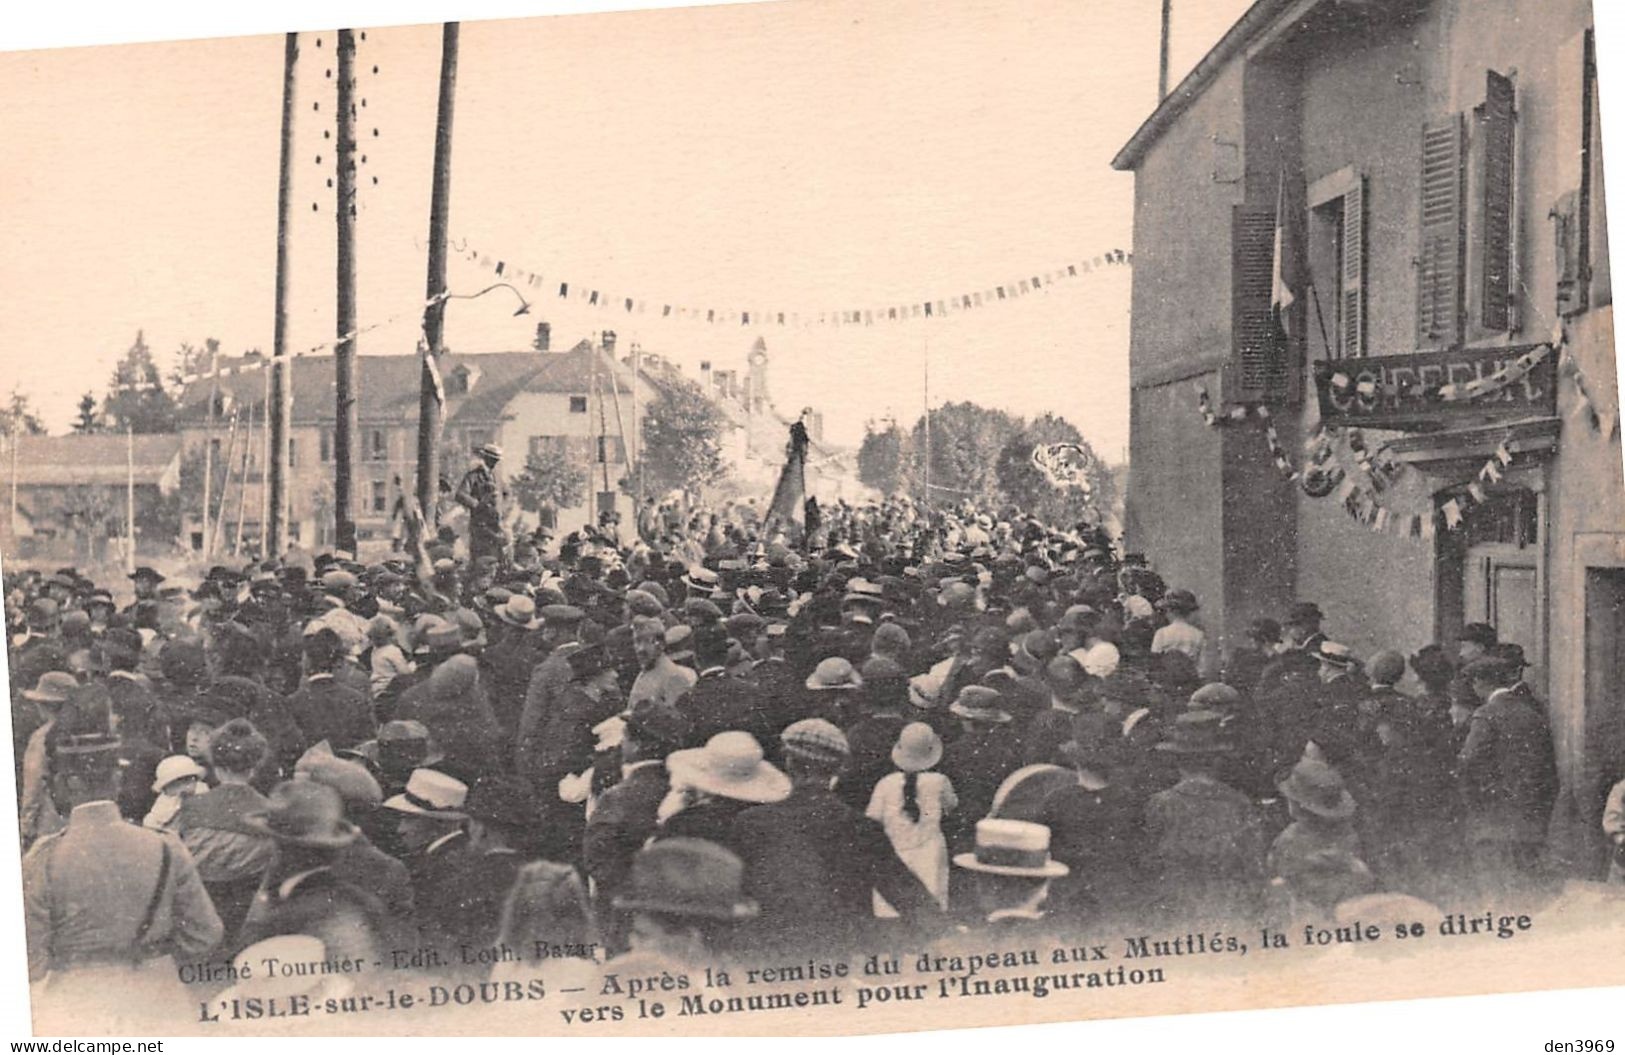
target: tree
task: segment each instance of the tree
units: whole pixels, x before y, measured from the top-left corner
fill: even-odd
[[[209,372],[219,352],[219,341],[212,337],[205,340],[202,348],[183,341],[175,356],[174,364],[169,375],[170,386],[177,391],[183,390],[189,378],[200,376]]]
[[[886,419],[885,427],[877,430],[874,422],[867,423],[863,440],[857,455],[858,474],[861,482],[885,494],[893,494],[903,489],[907,440],[895,419]]]
[[[950,502],[968,499],[991,504],[1000,502],[1002,495],[995,468],[999,452],[1022,428],[1022,421],[1002,411],[983,407],[971,402],[948,403],[930,412],[930,442],[926,442],[924,417],[915,423],[909,443],[913,456],[909,460],[909,487],[918,499],[926,497],[938,502]],[[929,480],[931,495],[925,496],[927,447],[930,461]]]
[[[1111,472],[1076,428],[1064,418],[1047,413],[1033,421],[1006,442],[996,460],[996,475],[1006,500],[1050,523],[1071,525],[1081,519],[1097,520],[1110,511],[1114,485]],[[1082,451],[1070,452],[1071,463],[1081,465],[1081,475],[1088,486],[1058,486],[1033,464],[1032,455],[1037,444],[1076,444]]]
[[[577,506],[585,500],[587,483],[585,468],[570,456],[563,442],[546,445],[529,455],[523,470],[509,481],[509,489],[522,510],[529,513],[540,513],[545,506],[556,510]]]
[[[14,389],[11,395],[9,405],[0,410],[0,431],[9,436],[18,434],[41,435],[46,431],[44,426],[32,408],[30,398],[18,389]]]
[[[692,489],[718,483],[729,469],[722,457],[722,436],[729,424],[719,408],[707,397],[698,384],[685,378],[669,377],[659,381],[657,397],[649,406],[643,423],[640,458],[647,487],[652,494],[677,489]]]
[[[77,406],[76,417],[72,424],[72,431],[81,434],[90,434],[102,431],[104,422],[97,408],[97,401],[93,392],[87,391],[81,396]]]
[[[115,511],[106,488],[80,484],[66,489],[56,507],[56,519],[64,534],[84,539],[86,544],[86,559],[94,561],[98,556],[98,541],[106,537],[108,524]]]
[[[159,368],[144,340],[144,334],[139,330],[134,342],[119,361],[109,382],[109,388],[103,403],[103,415],[118,432],[129,430],[139,434],[170,432],[175,431],[176,403],[165,389]]]

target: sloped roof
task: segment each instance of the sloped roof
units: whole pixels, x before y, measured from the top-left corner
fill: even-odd
[[[125,485],[129,474],[127,459],[133,462],[134,482],[139,485],[159,484],[180,450],[180,437],[173,433],[138,435],[128,439],[123,433],[55,436],[21,436],[16,461],[16,481],[19,486]],[[0,462],[0,478],[10,484],[12,461],[8,450]]]
[[[448,395],[446,425],[491,424],[501,420],[508,405],[519,392],[588,393],[596,351],[584,340],[565,352],[522,351],[476,354],[447,353],[439,361],[443,378],[464,366],[475,376],[472,389],[466,396]],[[416,355],[363,355],[357,357],[357,413],[359,421],[409,424],[418,420],[420,361]],[[335,365],[333,356],[299,356],[292,359],[293,425],[330,424],[335,414]],[[262,357],[221,359],[219,389],[233,405],[259,407],[264,399],[266,362]],[[214,378],[206,375],[190,383],[181,394],[179,420],[186,425],[204,422]],[[623,369],[615,370],[619,392],[631,391]],[[600,369],[606,360],[598,356]]]

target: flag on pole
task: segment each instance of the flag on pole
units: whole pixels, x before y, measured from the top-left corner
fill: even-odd
[[[1284,171],[1279,178],[1277,210],[1274,231],[1272,259],[1271,315],[1281,334],[1289,340],[1292,336],[1290,325],[1290,310],[1295,300],[1295,296],[1288,282],[1286,274],[1287,228],[1287,216],[1285,208]]]

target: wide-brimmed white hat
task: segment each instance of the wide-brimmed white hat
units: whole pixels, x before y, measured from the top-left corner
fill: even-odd
[[[677,751],[667,757],[667,767],[673,784],[733,800],[758,803],[778,802],[787,797],[792,783],[784,773],[765,760],[762,748],[753,736],[743,731],[727,731],[714,735],[704,747]]]
[[[467,785],[453,777],[433,769],[419,768],[412,771],[403,793],[385,800],[382,805],[386,808],[409,814],[448,820],[467,819],[463,809],[468,793]]]

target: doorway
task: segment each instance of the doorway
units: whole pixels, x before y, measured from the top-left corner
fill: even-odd
[[[1596,801],[1581,804],[1587,818],[1600,817],[1606,796],[1613,785],[1625,777],[1625,567],[1590,567],[1585,572],[1584,708],[1586,731],[1586,771],[1596,776]]]
[[[1545,584],[1542,495],[1528,488],[1515,486],[1487,494],[1486,500],[1468,511],[1459,530],[1441,534],[1439,574],[1439,640],[1452,640],[1465,623],[1485,622],[1495,627],[1500,640],[1520,645],[1530,666],[1524,679],[1541,695],[1546,685]]]

